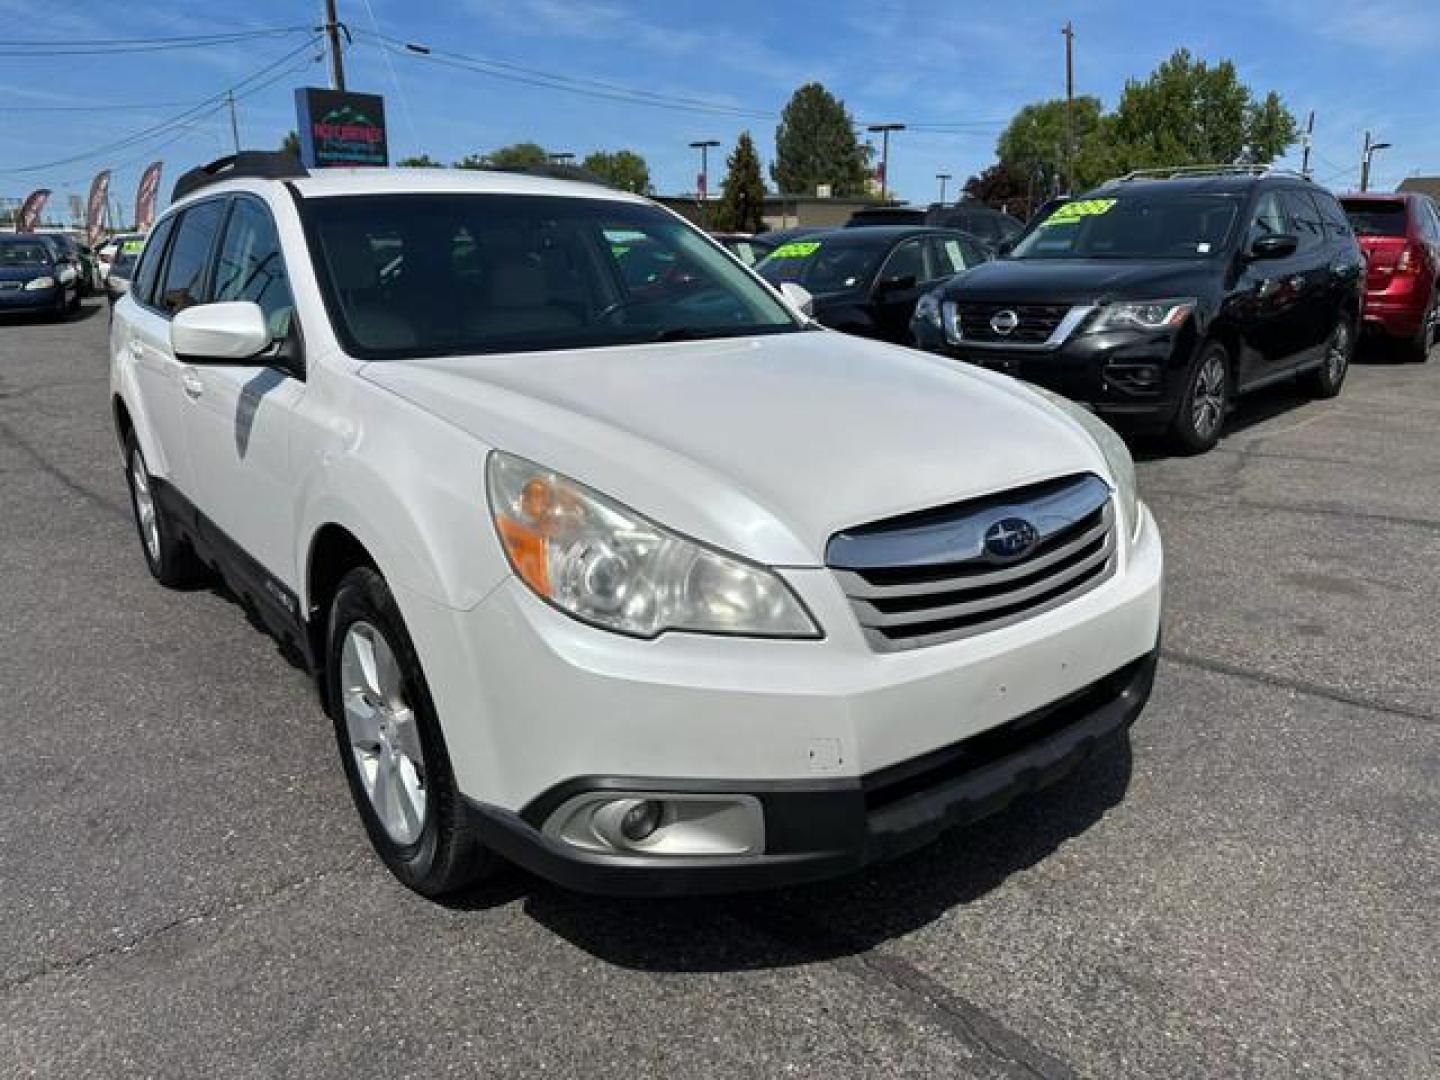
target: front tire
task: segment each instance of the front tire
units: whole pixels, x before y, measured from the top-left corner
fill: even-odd
[[[1176,451],[1185,454],[1201,454],[1215,447],[1222,431],[1232,395],[1230,362],[1227,350],[1219,342],[1210,342],[1203,346],[1191,371],[1169,432],[1169,442]]]
[[[1325,352],[1321,365],[1301,376],[1302,386],[1309,395],[1318,399],[1328,399],[1336,397],[1341,391],[1353,356],[1356,334],[1353,326],[1349,320],[1342,318],[1337,324],[1325,346]]]
[[[404,885],[429,898],[456,892],[494,871],[496,861],[471,828],[457,787],[425,676],[397,606],[383,578],[369,566],[351,570],[340,583],[329,617],[326,658],[327,702],[351,795],[378,856]]]
[[[206,579],[208,571],[185,540],[180,537],[159,503],[155,480],[150,474],[134,431],[128,431],[125,437],[126,471],[132,506],[143,553],[148,568],[157,581],[168,588],[180,589],[192,587]]]

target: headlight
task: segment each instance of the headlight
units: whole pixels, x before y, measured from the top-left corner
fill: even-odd
[[[934,290],[921,296],[914,311],[914,321],[926,324],[938,331],[942,329],[941,316],[941,299],[939,290]]]
[[[1027,387],[1064,412],[1082,426],[1099,447],[1114,481],[1129,535],[1132,539],[1138,534],[1140,522],[1138,490],[1133,458],[1124,442],[1112,428],[1095,414],[1075,403],[1042,387],[1027,383],[1022,383]]]
[[[41,290],[55,287],[56,283],[55,277],[47,276],[41,276],[30,280],[24,287],[27,290]]]
[[[501,543],[516,574],[539,596],[579,620],[625,634],[649,639],[669,630],[745,636],[818,638],[819,630],[794,594],[775,573],[678,535],[573,480],[525,460],[497,451],[487,461],[487,484],[491,511]]]
[[[1178,328],[1189,316],[1196,306],[1194,298],[1135,301],[1117,301],[1102,305],[1088,328],[1088,333],[1122,329],[1154,331]]]

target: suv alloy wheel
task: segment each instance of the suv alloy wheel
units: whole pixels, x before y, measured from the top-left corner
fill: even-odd
[[[1203,453],[1214,447],[1222,430],[1232,394],[1229,356],[1225,347],[1217,342],[1211,342],[1202,347],[1192,370],[1170,430],[1170,440],[1178,451],[1189,454]]]

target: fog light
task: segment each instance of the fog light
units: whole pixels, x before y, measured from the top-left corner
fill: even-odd
[[[620,821],[620,830],[625,839],[635,843],[641,841],[652,835],[659,826],[663,815],[663,804],[654,800],[643,800],[635,803],[626,810]]]

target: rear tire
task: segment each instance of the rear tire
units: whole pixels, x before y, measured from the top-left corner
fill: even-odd
[[[165,514],[157,498],[154,478],[150,475],[133,429],[125,435],[126,474],[141,547],[148,568],[157,581],[168,588],[181,589],[193,587],[209,578],[209,571],[186,541],[178,535],[171,521]]]
[[[1435,337],[1437,321],[1440,321],[1440,280],[1437,280],[1431,304],[1423,318],[1415,338],[1406,343],[1407,358],[1413,362],[1422,363],[1427,361],[1431,345]]]
[[[1230,357],[1224,346],[1216,341],[1202,345],[1191,371],[1174,419],[1170,427],[1167,440],[1172,449],[1181,454],[1192,455],[1208,452],[1218,442],[1232,398]]]
[[[414,646],[383,577],[369,566],[347,572],[338,588],[328,622],[326,657],[327,702],[351,795],[377,854],[398,880],[419,894],[432,898],[454,893],[495,872],[498,861],[475,834],[456,784],[431,695]]]
[[[1301,386],[1310,396],[1320,399],[1335,398],[1341,391],[1354,353],[1356,334],[1353,324],[1347,319],[1342,318],[1336,325],[1325,347],[1325,355],[1319,367],[1301,375]]]

